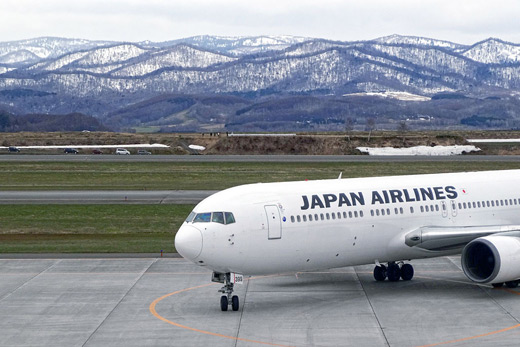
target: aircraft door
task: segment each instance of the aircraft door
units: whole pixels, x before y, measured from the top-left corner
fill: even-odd
[[[445,218],[448,216],[448,207],[445,201],[441,201],[442,216]]]
[[[453,200],[451,200],[452,214],[453,217],[456,217],[458,212],[456,202]]]
[[[268,239],[280,239],[282,235],[281,234],[282,230],[281,225],[280,215],[279,211],[278,206],[274,205],[266,205],[264,207],[266,214],[267,218],[268,234]]]

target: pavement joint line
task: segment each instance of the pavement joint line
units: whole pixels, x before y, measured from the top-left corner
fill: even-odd
[[[157,262],[158,258],[152,260],[149,265],[144,269],[136,279],[134,282],[117,303],[101,322],[94,330],[87,339],[82,345],[82,347],[84,347],[88,344],[91,339],[109,318],[126,297],[128,294],[135,286],[144,275],[150,268],[151,266]]]
[[[238,338],[240,335],[240,330],[242,322],[242,320],[244,312],[244,307],[246,302],[247,294],[249,289],[250,279],[248,279],[247,282],[243,299],[242,310],[241,310],[239,319],[238,324],[236,336]],[[234,346],[237,347],[239,339],[238,341],[238,339],[234,341]]]
[[[1,298],[0,297],[0,302],[6,299],[12,295],[12,294],[20,289],[26,285],[33,280],[49,270],[62,261],[61,259],[56,259],[53,264],[39,272],[40,273],[37,273],[32,277],[13,290],[9,293],[8,293]]]
[[[359,277],[355,267],[354,268],[356,278],[358,282],[362,288],[362,291],[365,295],[367,301],[374,316],[376,320],[382,335],[385,341],[386,345],[390,347],[390,344],[386,335],[384,329],[374,308],[367,292],[365,289],[363,284]]]
[[[179,290],[162,296],[154,300],[149,306],[149,310],[152,314],[154,316],[160,320],[174,326],[188,330],[204,334],[228,339],[235,340],[235,346],[238,341],[266,345],[284,347],[291,347],[293,346],[273,343],[249,339],[226,335],[221,334],[199,329],[177,323],[166,318],[158,314],[156,308],[157,304],[163,300],[177,294],[197,289],[216,285],[218,283],[211,282],[204,284]],[[254,276],[249,278],[248,281],[253,279],[262,278],[276,277],[281,275],[275,274],[277,275],[268,275]]]

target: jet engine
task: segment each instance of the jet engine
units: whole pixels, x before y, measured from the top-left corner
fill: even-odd
[[[473,281],[479,283],[501,283],[520,279],[520,238],[512,236],[506,236],[492,235],[478,238],[468,243],[463,250],[461,259],[463,270],[466,276]]]

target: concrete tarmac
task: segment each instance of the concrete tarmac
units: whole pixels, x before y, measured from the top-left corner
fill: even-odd
[[[470,283],[461,272],[458,257],[413,261],[417,276],[409,282],[376,282],[372,277],[372,265],[305,273],[252,278],[236,288],[242,305],[238,311],[220,312],[218,285],[210,283],[210,271],[178,258],[84,258],[79,255],[76,259],[0,259],[0,346],[289,346],[419,346],[441,344],[456,346],[516,346],[520,337],[520,290],[495,289]]]

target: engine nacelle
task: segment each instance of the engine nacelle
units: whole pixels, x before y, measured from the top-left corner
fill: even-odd
[[[467,244],[463,250],[461,259],[463,270],[466,276],[473,281],[479,283],[501,283],[520,279],[520,238],[509,236],[503,236],[493,235],[491,236],[481,237],[474,240]]]

